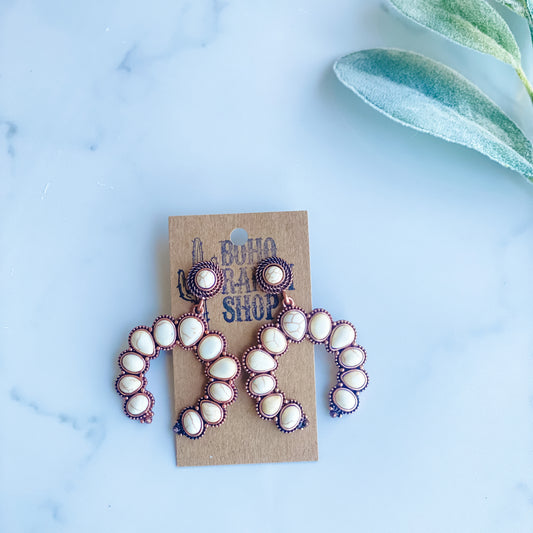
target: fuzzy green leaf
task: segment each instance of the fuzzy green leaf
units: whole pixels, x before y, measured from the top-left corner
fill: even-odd
[[[495,0],[499,3],[523,17],[527,18],[527,0]]]
[[[533,157],[531,144],[518,127],[486,96],[474,85],[460,74],[446,66],[418,54],[406,51],[386,49],[371,49],[356,52],[341,58],[334,64],[334,71],[341,82],[372,106],[392,119],[415,129],[476,150],[496,161],[505,167],[513,169],[533,181]]]
[[[533,0],[495,0],[513,11],[527,20],[530,30],[531,35],[533,41]]]
[[[520,66],[521,58],[520,51],[512,32],[503,18],[484,0],[391,0],[391,2],[398,10],[409,18],[455,42],[483,53],[489,54],[504,62],[509,64],[516,68]]]
[[[526,18],[529,24],[530,34],[533,42],[533,0],[527,0],[527,14]]]

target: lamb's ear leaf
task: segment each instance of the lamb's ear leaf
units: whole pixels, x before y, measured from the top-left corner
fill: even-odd
[[[529,0],[495,0],[495,1],[513,11],[517,14],[527,19],[527,8],[528,10],[527,4]]]
[[[495,0],[499,3],[505,6],[517,14],[521,16],[527,20],[530,29],[530,33],[533,41],[533,0]]]
[[[371,49],[353,53],[339,59],[334,66],[334,71],[341,82],[369,104],[392,119],[415,129],[476,150],[504,166],[520,173],[533,182],[533,160],[531,144],[515,123],[495,104],[474,85],[460,74],[445,65],[412,52],[388,49]]]
[[[520,67],[521,59],[520,51],[513,34],[505,21],[493,7],[483,0],[391,0],[392,4],[404,15],[425,27],[432,30],[457,43],[483,53],[489,54],[506,63],[512,65],[515,69]]]
[[[526,0],[527,16],[526,15],[527,21],[529,25],[529,32],[531,35],[531,41],[533,41],[533,0]]]

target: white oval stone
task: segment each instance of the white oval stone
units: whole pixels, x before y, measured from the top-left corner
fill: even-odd
[[[153,338],[150,332],[144,329],[138,329],[131,334],[130,343],[133,349],[145,356],[151,356],[155,354],[155,343]]]
[[[278,413],[282,405],[283,399],[283,395],[279,393],[275,393],[264,397],[260,402],[259,405],[260,412],[266,417],[272,418]]]
[[[200,411],[203,419],[209,424],[216,424],[220,422],[223,418],[224,412],[220,405],[214,402],[203,400],[205,401],[200,402]]]
[[[331,318],[327,313],[321,312],[317,312],[310,318],[309,325],[309,331],[314,340],[321,342],[325,341],[329,335],[331,331],[332,327],[332,323]]]
[[[158,345],[164,348],[170,347],[175,343],[177,334],[175,324],[169,319],[164,318],[157,321],[153,329],[153,334],[154,338]]]
[[[126,404],[126,409],[130,415],[135,416],[139,416],[146,412],[150,405],[150,399],[144,394],[141,393],[131,397]]]
[[[270,353],[277,354],[281,354],[286,350],[288,345],[287,340],[285,336],[278,328],[272,327],[267,327],[262,331],[261,336],[261,343]]]
[[[258,396],[262,396],[268,394],[274,390],[276,386],[276,381],[274,377],[268,374],[263,374],[255,377],[250,380],[249,387],[250,391],[254,394]]]
[[[259,349],[254,349],[247,354],[246,359],[246,365],[249,370],[256,373],[272,371],[277,367],[277,362],[271,355],[264,351]]]
[[[201,338],[204,332],[204,324],[198,319],[194,317],[188,317],[179,322],[179,336],[181,341],[183,345],[187,347],[192,346]]]
[[[183,413],[182,417],[181,424],[186,433],[193,437],[198,435],[203,431],[204,423],[199,413],[196,410],[190,409]]]
[[[355,331],[353,327],[349,324],[338,324],[334,329],[331,335],[330,344],[330,348],[333,350],[337,350],[342,349],[350,345],[355,339]]]
[[[223,340],[219,335],[215,334],[209,334],[204,337],[199,343],[197,351],[200,358],[205,361],[209,361],[216,358],[222,353],[223,349]]]
[[[139,355],[135,353],[125,353],[121,358],[121,366],[128,372],[135,373],[139,373],[143,371],[146,365],[144,358]]]
[[[200,288],[205,289],[209,289],[215,285],[216,281],[216,275],[212,270],[208,269],[202,269],[196,274],[195,279],[196,283]]]
[[[223,382],[212,382],[208,387],[208,393],[211,398],[216,401],[220,403],[226,403],[232,400],[234,395],[233,389],[227,384]]]
[[[270,265],[264,272],[264,277],[267,282],[272,285],[276,285],[280,283],[284,279],[285,275],[283,269],[276,265]]]
[[[281,319],[281,325],[283,330],[287,336],[296,341],[302,340],[306,332],[307,324],[307,320],[305,314],[298,310],[291,310],[284,313]]]
[[[129,395],[134,393],[138,391],[142,386],[142,381],[139,377],[131,375],[123,375],[119,380],[117,385],[120,391],[124,394]]]
[[[213,363],[209,368],[208,372],[211,377],[219,379],[231,379],[236,375],[238,371],[238,367],[236,362],[233,358],[225,356],[227,357],[222,357]]]
[[[357,369],[346,372],[341,375],[341,379],[346,386],[353,390],[359,390],[363,389],[366,385],[368,380],[366,373],[362,370]]]
[[[333,402],[342,410],[348,412],[353,411],[357,407],[358,401],[357,397],[351,390],[343,388],[337,388],[332,395]]]
[[[295,429],[298,425],[302,416],[302,412],[300,407],[296,404],[288,404],[282,409],[279,420],[279,423],[282,428],[288,431]]]
[[[353,347],[349,347],[342,351],[339,357],[339,361],[341,365],[347,368],[354,368],[361,365],[365,359],[365,355],[363,351],[359,348]]]

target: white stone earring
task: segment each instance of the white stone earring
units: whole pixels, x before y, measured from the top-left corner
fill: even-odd
[[[191,311],[177,318],[166,315],[158,316],[151,327],[143,326],[136,327],[129,335],[129,349],[120,354],[118,362],[122,371],[116,381],[116,390],[124,399],[124,412],[130,418],[145,423],[151,423],[153,415],[154,396],[145,388],[147,383],[145,375],[150,366],[150,362],[158,356],[160,351],[172,349],[176,344],[185,350],[194,350],[195,354],[203,364],[208,381],[203,395],[195,405],[182,410],[173,429],[176,433],[195,439],[202,437],[207,427],[216,427],[221,425],[226,417],[226,407],[236,399],[237,390],[234,382],[240,372],[240,362],[236,357],[226,352],[227,345],[225,336],[217,331],[210,331],[205,317],[205,301],[214,296],[221,290],[224,279],[223,271],[214,263],[205,261],[195,264],[187,276],[188,289],[198,300]]]
[[[281,431],[287,433],[304,428],[309,424],[301,405],[297,401],[288,399],[278,387],[275,372],[278,367],[278,359],[288,350],[290,343],[301,343],[305,338],[316,344],[324,344],[327,350],[334,355],[336,364],[339,368],[336,383],[329,393],[330,416],[337,417],[354,412],[359,404],[359,393],[367,387],[368,377],[362,366],[366,359],[366,351],[356,343],[356,330],[351,323],[343,320],[334,322],[330,314],[324,309],[319,308],[307,313],[301,308],[296,306],[294,300],[286,294],[293,281],[291,269],[287,262],[277,257],[270,257],[260,262],[255,273],[257,283],[262,290],[268,293],[282,295],[282,308],[275,322],[263,325],[258,332],[258,343],[245,351],[243,355],[243,365],[250,376],[246,384],[246,390],[251,397],[256,400],[256,410],[259,416],[266,420],[274,420]]]

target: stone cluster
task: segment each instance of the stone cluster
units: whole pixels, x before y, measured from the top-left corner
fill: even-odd
[[[171,349],[177,344],[187,350],[194,350],[198,358],[204,365],[208,380],[204,396],[198,400],[196,406],[186,408],[180,413],[174,430],[191,438],[200,438],[208,426],[218,426],[225,420],[226,408],[236,397],[236,388],[234,382],[240,371],[240,364],[237,358],[226,353],[226,339],[221,333],[208,331],[206,321],[199,315],[190,312],[177,319],[166,315],[158,317],[151,327],[141,326],[134,329],[129,336],[129,349],[119,355],[119,365],[122,371],[116,382],[117,392],[125,398],[124,411],[130,418],[148,423],[152,421],[154,398],[147,390],[145,374],[149,368],[150,360],[156,358],[161,350]],[[198,282],[209,284],[210,278],[201,269],[197,274],[202,279]]]
[[[281,311],[275,324],[265,324],[258,333],[258,345],[252,347],[244,353],[243,364],[250,376],[246,385],[248,394],[257,401],[256,409],[261,418],[274,420],[281,431],[289,433],[298,429],[303,429],[307,424],[307,419],[300,404],[294,400],[287,399],[282,391],[278,388],[275,372],[278,367],[278,358],[287,351],[289,344],[302,342],[306,338],[315,344],[325,344],[327,350],[334,355],[339,371],[336,384],[330,392],[330,414],[335,417],[355,411],[359,403],[358,394],[367,387],[368,379],[366,372],[361,368],[367,358],[363,348],[356,344],[356,332],[354,326],[346,321],[333,321],[330,314],[324,309],[315,309],[307,314],[301,308],[288,306]]]

